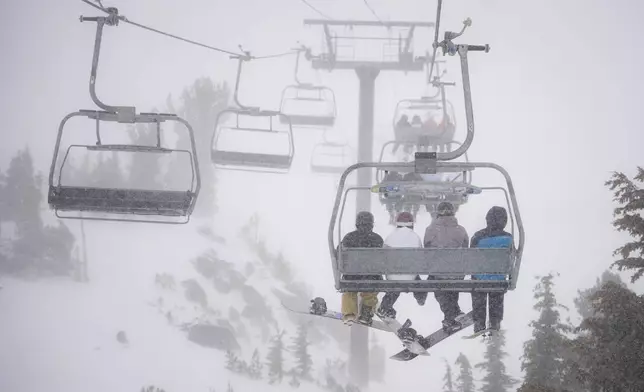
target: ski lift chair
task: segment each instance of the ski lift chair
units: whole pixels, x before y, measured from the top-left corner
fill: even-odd
[[[400,144],[409,143],[437,146],[447,145],[454,140],[456,125],[453,105],[448,101],[442,102],[434,97],[422,97],[419,99],[408,99],[400,101],[396,106],[393,122],[394,131],[396,143]],[[433,119],[436,117],[441,118],[440,122],[436,123]],[[417,124],[412,120],[417,117],[421,122]]]
[[[322,142],[316,144],[312,151],[310,161],[310,167],[313,172],[325,174],[340,174],[349,166],[355,163],[355,155],[353,149],[345,142],[335,141],[329,140],[327,132],[323,134]]]
[[[284,114],[280,116],[280,120],[283,124],[288,122],[287,116],[293,125],[298,126],[332,127],[335,123],[336,115],[336,104],[334,92],[330,88],[322,86],[300,83],[301,84],[287,86],[282,93],[280,108],[280,112]]]
[[[290,169],[293,159],[295,150],[291,124],[288,117],[276,111],[260,110],[256,108],[235,109],[231,108],[223,111],[218,115],[216,129],[212,139],[211,159],[215,166],[224,169],[281,173],[287,173]],[[286,128],[278,129],[276,117],[284,117]],[[244,125],[241,120],[252,122],[259,125]],[[224,121],[229,115],[233,121]]]
[[[390,224],[394,225],[397,214],[403,211],[410,212],[415,218],[423,204],[429,213],[433,215],[438,204],[443,201],[450,201],[458,211],[459,206],[467,202],[469,194],[455,191],[458,187],[470,185],[472,178],[471,171],[464,171],[456,175],[448,173],[422,174],[410,172],[403,175],[396,171],[390,171],[378,169],[376,173],[376,181],[384,190],[388,187],[394,189],[402,184],[410,192],[390,191],[378,192],[381,205],[385,206],[390,216]],[[391,141],[384,144],[378,161],[383,163],[387,147],[396,142]],[[407,143],[418,152],[427,152],[428,146],[418,145]],[[469,162],[467,152],[464,152],[465,161]],[[461,143],[452,140],[452,144],[461,145]]]
[[[500,166],[492,163],[446,162],[427,160],[417,155],[416,161],[411,163],[358,163],[348,168],[341,176],[328,231],[328,242],[335,282],[335,288],[342,292],[433,292],[437,291],[468,292],[504,292],[516,288],[524,244],[524,233],[513,186],[508,173]],[[369,187],[346,187],[345,182],[351,171],[374,168],[402,172],[430,173],[435,172],[455,173],[483,168],[496,170],[504,176],[508,187],[474,187],[470,185],[463,185],[460,189],[465,194],[502,189],[505,194],[514,241],[511,248],[458,248],[448,249],[426,248],[417,249],[409,248],[340,248],[336,250],[342,239],[341,224],[349,191],[375,191]],[[388,274],[411,275],[428,275],[447,278],[446,280],[351,280],[343,279],[345,275],[384,275]],[[505,276],[505,280],[447,280],[451,276],[470,276],[474,274],[496,274]],[[419,193],[423,188],[405,187],[391,188],[375,186],[377,192],[407,192],[415,189]]]
[[[196,203],[201,184],[193,129],[188,122],[174,114],[156,113],[136,113],[135,107],[106,105],[97,97],[96,90],[97,70],[104,26],[117,26],[121,19],[116,8],[110,7],[106,9],[109,15],[101,17],[80,17],[81,22],[89,21],[97,23],[89,85],[91,99],[101,110],[82,110],[67,115],[60,123],[49,176],[48,203],[59,218],[165,223],[187,223]],[[181,191],[169,190],[145,190],[131,188],[72,186],[63,184],[62,174],[71,150],[79,148],[92,152],[106,151],[147,154],[161,154],[180,153],[189,155],[192,173],[190,187]],[[155,146],[127,144],[102,144],[100,130],[100,122],[114,122],[128,124],[156,124],[157,142]],[[84,117],[95,120],[96,145],[69,145],[64,156],[60,155],[62,135],[66,124],[72,117]],[[182,124],[187,130],[191,146],[189,150],[170,149],[161,145],[161,122],[174,121]],[[77,211],[80,215],[65,215]]]
[[[83,110],[67,115],[60,124],[49,177],[48,201],[50,208],[54,209],[58,218],[165,223],[187,223],[196,203],[200,188],[200,180],[195,141],[192,128],[187,122],[174,114],[154,113],[146,113],[134,114],[133,107],[130,118],[125,118],[122,113],[88,110]],[[102,152],[107,151],[137,154],[167,154],[176,153],[188,155],[191,165],[191,187],[184,191],[155,189],[149,190],[127,188],[63,185],[63,170],[68,162],[68,158],[72,149],[84,149],[90,152]],[[153,146],[128,144],[103,144],[100,135],[100,122],[151,123],[156,124],[157,144]],[[61,160],[61,142],[66,123],[73,117],[85,117],[95,121],[97,141],[95,145],[70,144]],[[161,122],[174,121],[182,124],[188,131],[191,144],[191,150],[172,149],[161,146]],[[83,215],[66,215],[72,212],[77,212]]]

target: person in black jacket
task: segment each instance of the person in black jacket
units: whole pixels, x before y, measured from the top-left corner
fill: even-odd
[[[364,292],[359,294],[362,300],[358,317],[358,293],[354,292],[344,292],[342,295],[341,308],[343,320],[348,323],[355,321],[368,325],[372,323],[374,312],[378,303],[377,292]],[[384,242],[381,236],[373,232],[374,222],[374,217],[370,212],[362,211],[357,214],[356,219],[356,230],[346,234],[342,240],[341,246],[345,248],[381,248]],[[344,275],[343,279],[360,280],[382,280],[382,275]]]
[[[487,227],[475,233],[471,240],[470,248],[508,248],[512,246],[513,240],[512,235],[504,230],[508,219],[507,212],[504,207],[494,206],[488,212],[486,216]],[[478,292],[472,292],[472,302],[474,325],[474,332],[476,333],[486,329],[486,315],[489,300],[489,309],[490,329],[496,330],[500,330],[500,324],[503,318],[504,308],[504,292],[498,292],[484,293]],[[492,274],[480,274],[471,276],[473,280],[504,280],[507,276]]]

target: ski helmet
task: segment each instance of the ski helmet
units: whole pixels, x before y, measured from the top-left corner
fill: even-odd
[[[414,223],[414,218],[412,214],[409,212],[406,211],[399,213],[396,220],[396,225],[400,227],[412,227]]]
[[[455,209],[453,204],[449,202],[443,201],[438,206],[436,210],[437,216],[454,216],[455,212]]]

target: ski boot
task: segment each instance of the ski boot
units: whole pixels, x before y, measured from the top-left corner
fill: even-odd
[[[357,320],[358,323],[363,324],[369,326],[372,324],[373,320],[374,312],[373,307],[364,305],[360,305],[360,314]]]
[[[418,337],[417,331],[413,328],[404,326],[397,331],[397,335],[400,340],[403,341],[405,348],[409,349],[411,344],[411,343],[416,342]]]
[[[442,326],[443,330],[450,335],[462,329],[462,324],[458,321],[455,319],[451,320],[447,319],[442,321]]]
[[[395,319],[397,314],[395,309],[392,307],[385,307],[381,306],[377,309],[377,313],[378,317],[382,318],[386,318]]]
[[[327,307],[326,303],[324,299],[320,297],[317,297],[310,301],[311,302],[310,309],[310,313],[317,315],[322,315],[326,313],[327,313]]]

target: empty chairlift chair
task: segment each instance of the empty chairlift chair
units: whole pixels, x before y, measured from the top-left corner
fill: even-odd
[[[273,111],[265,111],[253,108],[228,109],[221,112],[217,119],[217,126],[212,141],[211,159],[215,166],[226,169],[249,171],[259,171],[285,173],[289,171],[294,157],[294,143],[291,125],[287,117],[284,125],[279,124],[277,118],[281,113]]]
[[[100,101],[96,94],[95,87],[103,26],[117,26],[119,19],[117,8],[108,8],[110,15],[106,17],[81,17],[81,22],[90,21],[97,22],[96,35],[90,81],[90,95],[95,104],[103,110],[82,110],[67,115],[60,123],[49,176],[48,203],[59,218],[69,218],[164,223],[187,223],[195,206],[201,185],[194,133],[189,123],[174,114],[156,113],[136,113],[135,107],[109,106]],[[86,154],[87,162],[91,162],[90,155],[99,155],[103,152],[120,153],[130,157],[137,154],[157,156],[182,156],[189,162],[183,177],[191,181],[181,190],[169,190],[159,184],[153,189],[140,189],[142,184],[122,181],[119,185],[114,181],[106,185],[101,183],[101,179],[92,174],[85,175],[85,181],[90,180],[91,184],[81,185],[76,177],[75,183],[66,183],[65,170],[71,166],[69,159],[71,153],[80,150]],[[155,128],[156,143],[149,145],[138,143],[103,143],[100,131],[101,125],[106,123],[131,124],[148,124]],[[64,131],[69,120],[78,117],[92,120],[92,128],[96,135],[96,144],[69,144],[65,150],[62,144]],[[162,145],[161,123],[174,122],[182,125],[187,131],[190,149],[173,149]],[[152,177],[160,173],[148,173]],[[87,171],[89,167],[83,167],[82,170]]]
[[[119,144],[103,144],[100,135],[100,122],[121,122],[118,114],[101,111],[82,110],[64,117],[60,125],[55,150],[49,177],[48,203],[59,218],[70,218],[167,223],[187,223],[195,206],[200,187],[200,180],[196,155],[196,148],[191,127],[187,122],[173,114],[149,113],[136,114],[129,123],[147,123],[156,125],[157,145]],[[75,149],[83,149],[89,155],[105,152],[124,153],[131,156],[136,154],[157,155],[171,155],[184,154],[190,164],[191,172],[186,172],[185,177],[191,179],[189,188],[184,190],[169,190],[164,188],[152,189],[138,189],[136,184],[110,184],[102,186],[83,186],[79,184],[65,184],[65,168],[70,164],[68,158]],[[74,117],[84,117],[95,121],[97,144],[70,144],[66,150],[61,151],[61,143],[66,122]],[[161,143],[161,122],[173,121],[184,125],[190,136],[191,150],[164,148]],[[159,173],[149,173],[153,176]]]
[[[371,191],[360,187],[346,187],[345,182],[349,174],[354,171],[367,168],[378,168],[401,172],[424,172],[418,158],[415,163],[359,163],[348,168],[341,176],[328,232],[328,240],[336,289],[343,292],[417,292],[449,291],[470,292],[474,291],[487,292],[503,292],[516,288],[524,242],[524,232],[512,183],[508,173],[501,167],[492,163],[435,162],[437,172],[454,173],[482,168],[494,169],[502,174],[506,181],[507,187],[502,189],[506,199],[514,240],[512,248],[473,248],[437,249],[425,248],[421,249],[401,248],[341,248],[336,252],[337,246],[340,242],[343,234],[340,230],[347,198],[350,191]],[[506,276],[505,280],[422,280],[418,281],[376,280],[343,280],[344,274],[351,275],[383,275],[387,274],[449,276],[470,276],[474,274],[497,274]],[[497,190],[501,189],[497,187],[481,187],[464,186],[462,191],[466,192]]]
[[[329,88],[322,86],[316,86],[309,84],[290,85],[284,89],[281,100],[280,111],[284,114],[279,118],[283,122],[287,122],[288,116],[293,125],[298,126],[332,127],[335,123],[336,115],[336,105],[334,92]]]
[[[353,150],[346,142],[332,141],[327,139],[326,132],[323,137],[323,141],[315,145],[312,151],[310,161],[310,167],[313,172],[329,174],[340,174],[349,166],[355,163],[355,155]]]
[[[309,83],[302,83],[298,78],[299,63],[301,53],[305,52],[308,58],[310,55],[310,51],[304,47],[297,49],[296,53],[294,73],[295,84],[286,87],[282,93],[280,107],[280,112],[284,114],[279,119],[284,123],[289,122],[295,126],[331,127],[335,124],[336,114],[336,105],[335,94],[330,88]]]

